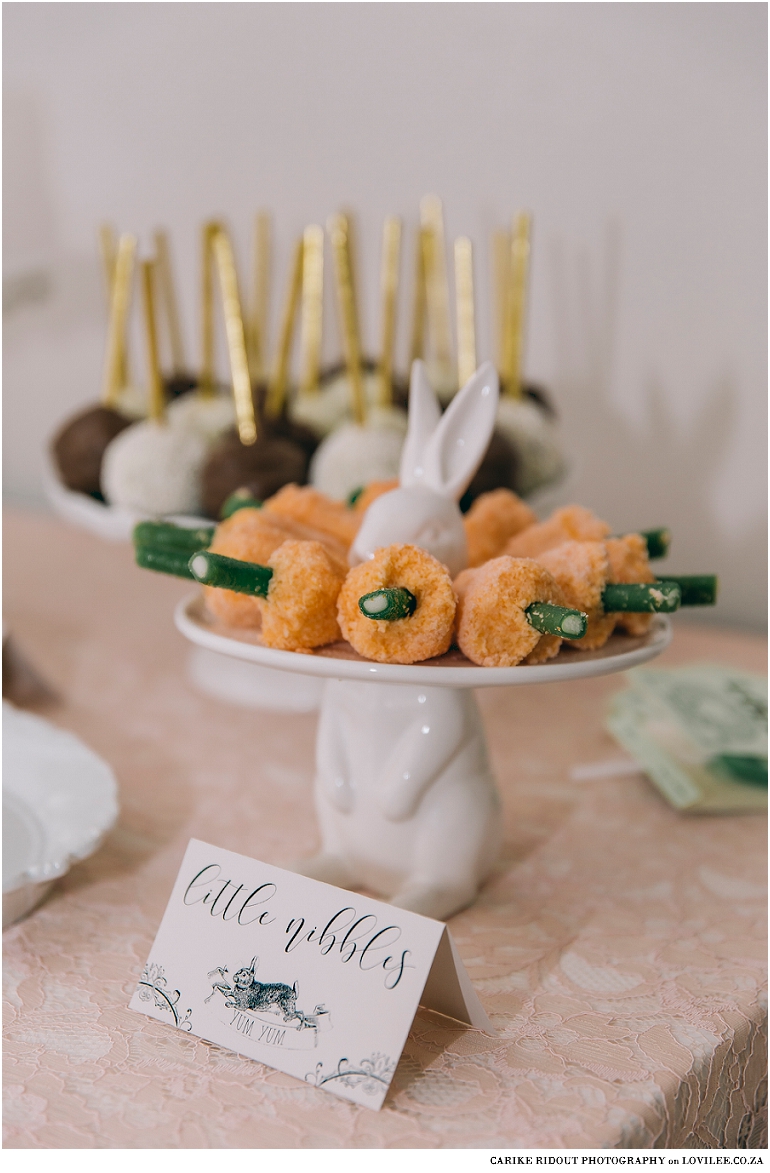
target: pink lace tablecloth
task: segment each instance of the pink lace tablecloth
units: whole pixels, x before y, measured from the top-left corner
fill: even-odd
[[[641,775],[574,782],[571,767],[622,756],[602,727],[603,707],[623,678],[485,691],[479,697],[505,808],[505,846],[500,866],[474,907],[451,920],[451,930],[480,997],[500,1034],[495,1039],[419,1012],[382,1112],[363,1109],[127,1009],[188,840],[192,836],[281,865],[318,845],[311,792],[315,717],[259,713],[204,698],[187,681],[188,646],[172,625],[172,607],[189,586],[133,567],[129,546],[106,544],[50,518],[10,511],[5,520],[5,616],[17,644],[58,695],[39,710],[53,722],[76,733],[112,764],[119,778],[122,813],[118,827],[94,858],[74,868],[32,917],[5,932],[5,1146],[26,1148],[433,1147],[756,1147],[765,1143],[765,820],[759,816],[710,817],[676,814]],[[674,643],[661,662],[675,665],[707,658],[762,672],[766,647],[759,638],[676,622]]]

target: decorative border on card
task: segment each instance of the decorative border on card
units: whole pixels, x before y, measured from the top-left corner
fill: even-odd
[[[377,1052],[368,1059],[361,1060],[358,1067],[351,1067],[349,1059],[341,1057],[336,1069],[326,1074],[323,1073],[323,1063],[318,1063],[314,1072],[306,1074],[305,1081],[319,1088],[330,1082],[339,1080],[344,1087],[357,1088],[367,1094],[380,1094],[383,1087],[388,1088],[396,1068],[396,1063],[387,1056]]]
[[[188,1008],[182,1017],[177,1007],[181,996],[180,990],[169,990],[163,965],[147,962],[137,987],[138,996],[143,1001],[154,1000],[154,1005],[161,1010],[170,1011],[173,1016],[175,1025],[188,1032],[192,1032],[192,1024],[191,1019],[192,1009]]]

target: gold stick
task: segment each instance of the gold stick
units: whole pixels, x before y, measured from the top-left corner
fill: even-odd
[[[102,400],[105,407],[116,409],[125,366],[126,340],[136,244],[136,238],[127,234],[120,237],[116,256],[115,271],[111,294]]]
[[[505,230],[496,230],[493,236],[493,262],[494,294],[493,301],[496,321],[497,349],[497,358],[500,381],[504,389],[510,381],[510,373],[507,368],[509,353],[508,332],[509,324],[508,301],[511,243],[510,233]]]
[[[103,222],[99,228],[99,245],[105,281],[105,293],[108,311],[111,303],[116,263],[116,246],[115,233],[112,225]],[[123,353],[120,380],[120,387],[126,386],[130,383],[129,366],[128,342],[126,338]]]
[[[527,289],[530,246],[531,218],[528,213],[520,213],[514,222],[511,246],[511,261],[509,291],[509,316],[508,359],[506,364],[509,374],[509,380],[506,393],[513,398],[521,398]]]
[[[294,326],[302,288],[304,243],[302,237],[295,243],[289,285],[283,311],[274,367],[270,381],[265,406],[266,414],[272,418],[278,418],[283,407],[288,382]]]
[[[140,262],[143,305],[147,350],[149,381],[149,418],[158,424],[165,420],[165,394],[159,359],[155,288],[155,281],[157,273],[157,261],[147,260]]]
[[[217,221],[209,221],[203,224],[201,231],[201,366],[199,384],[199,393],[206,398],[214,395],[216,375],[215,368],[214,274],[213,242],[215,235],[221,227]]]
[[[99,248],[102,262],[105,281],[105,289],[108,306],[111,300],[114,279],[116,259],[116,246],[114,229],[111,224],[105,222],[100,225],[98,232]]]
[[[341,213],[345,222],[346,244],[348,256],[351,287],[353,294],[354,305],[358,306],[358,289],[359,257],[357,235],[357,227],[353,211],[344,208]]]
[[[305,229],[303,240],[302,282],[300,392],[305,393],[318,391],[320,374],[323,318],[324,234],[322,226],[310,225]]]
[[[253,383],[260,383],[267,378],[269,294],[270,290],[271,248],[271,226],[269,213],[262,211],[255,216],[253,246],[253,290],[252,305],[248,331],[250,368]]]
[[[476,351],[473,265],[472,244],[468,237],[460,237],[455,241],[454,253],[456,305],[458,349],[458,382],[460,387],[464,386],[476,370]]]
[[[165,230],[159,230],[154,233],[154,240],[156,255],[156,273],[159,297],[163,305],[169,338],[173,374],[180,374],[186,371],[186,364],[173,273],[168,235]]]
[[[386,407],[392,405],[392,387],[396,326],[396,318],[399,277],[401,237],[401,220],[397,217],[386,217],[383,228],[381,271],[382,320],[381,353],[378,372],[379,380],[378,401],[380,406]]]
[[[443,381],[450,382],[452,375],[452,348],[447,270],[442,204],[437,196],[425,196],[420,204],[422,225],[431,230],[431,242],[426,260],[426,275],[428,323],[434,349],[436,365]]]
[[[213,229],[212,240],[213,250],[218,270],[222,296],[237,422],[240,441],[245,445],[252,445],[257,440],[257,430],[248,363],[245,334],[233,249],[228,235],[222,226]]]
[[[344,215],[330,217],[327,227],[331,240],[334,261],[339,313],[348,376],[351,387],[353,413],[356,424],[364,425],[366,417],[366,409],[361,367],[360,337],[355,302],[348,234],[348,221]]]
[[[425,350],[425,332],[427,307],[426,302],[425,253],[429,246],[427,238],[430,234],[427,229],[421,227],[418,231],[416,242],[414,292],[411,339],[410,344],[410,367],[415,360],[424,358]]]

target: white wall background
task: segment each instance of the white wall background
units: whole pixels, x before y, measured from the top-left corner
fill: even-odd
[[[289,248],[304,225],[346,205],[358,213],[365,329],[375,345],[379,232],[386,213],[404,215],[409,253],[419,200],[427,191],[443,196],[449,237],[467,232],[475,241],[482,358],[492,353],[488,244],[492,229],[526,206],[536,223],[527,373],[552,388],[579,471],[572,495],[604,514],[616,530],[667,523],[676,531],[672,571],[718,570],[723,576],[722,602],[712,618],[757,627],[765,621],[766,509],[766,7],[762,4],[86,4],[5,4],[4,9],[4,419],[4,489],[12,499],[40,502],[41,449],[59,418],[99,396],[104,323],[94,230],[104,218],[144,236],[161,223],[172,230],[190,351],[194,347],[198,224],[212,213],[228,217],[245,262],[252,215],[261,206],[275,211],[277,293],[285,283]],[[337,349],[332,307],[327,349]]]

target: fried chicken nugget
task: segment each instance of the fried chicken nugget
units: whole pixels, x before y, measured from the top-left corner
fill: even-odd
[[[544,662],[557,654],[562,641],[560,637],[542,634],[527,622],[526,608],[537,602],[566,606],[562,591],[550,573],[533,559],[504,555],[487,562],[480,567],[463,571],[454,582],[458,598],[456,630],[456,641],[463,652],[473,663],[487,667],[509,667],[521,663],[534,664]]]
[[[531,526],[516,535],[506,544],[504,552],[510,556],[536,558],[545,551],[571,540],[584,541],[601,541],[610,534],[610,527],[589,510],[579,505],[574,504],[557,510],[545,521]]]
[[[332,560],[323,545],[316,541],[289,540],[284,541],[267,560],[267,564],[273,571],[266,598],[256,599],[262,614],[261,638],[267,646],[301,652],[339,640],[341,635],[337,617],[337,599],[345,577],[344,570]]]
[[[409,664],[443,655],[450,646],[456,607],[456,599],[449,573],[441,563],[426,552],[412,545],[394,544],[377,550],[373,558],[353,568],[348,574],[338,599],[338,619],[343,635],[360,655],[379,662]],[[359,599],[366,594],[393,587],[404,587],[417,599],[413,615],[401,619],[379,620],[366,617],[359,608]]]
[[[463,520],[468,546],[468,566],[472,568],[500,555],[511,538],[537,523],[537,516],[516,494],[504,487],[482,494],[476,498]]]

